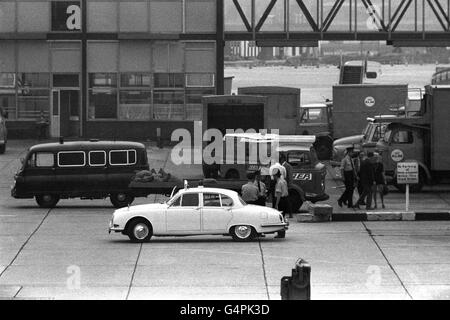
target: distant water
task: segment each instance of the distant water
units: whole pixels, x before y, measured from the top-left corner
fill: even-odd
[[[225,68],[225,76],[234,76],[233,83],[233,92],[236,92],[238,87],[255,86],[283,86],[301,88],[301,103],[304,104],[317,102],[321,102],[326,98],[332,98],[332,86],[337,84],[339,76],[339,69],[335,66],[305,67],[299,67],[296,69],[293,67],[277,66],[279,67],[254,67],[251,69],[243,67],[229,67]],[[431,78],[436,68],[436,64],[429,64],[427,65],[397,65],[393,66],[387,65],[382,65],[382,74],[375,81],[371,79],[371,83],[396,84],[409,84],[410,87],[423,87],[431,82]]]

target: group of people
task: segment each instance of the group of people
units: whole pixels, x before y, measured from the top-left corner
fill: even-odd
[[[351,208],[360,209],[360,206],[365,205],[367,210],[377,209],[377,197],[379,196],[381,200],[381,204],[383,209],[385,208],[384,199],[384,195],[386,187],[386,182],[381,155],[371,152],[355,152],[354,148],[351,147],[346,150],[347,152],[344,158],[342,159],[340,168],[342,177],[344,178],[345,190],[338,200],[338,204],[341,208],[344,204]],[[353,196],[356,185],[359,195],[357,202],[353,205]],[[374,207],[372,207],[372,199],[374,202]]]
[[[247,175],[248,182],[242,186],[241,193],[242,198],[246,203],[255,205],[266,206],[268,196],[271,195],[272,201],[272,207],[282,212],[283,216],[289,215],[289,217],[292,217],[292,207],[289,197],[288,186],[292,181],[292,167],[286,160],[286,156],[282,155],[280,157],[280,162],[275,164],[270,167],[269,171],[271,178],[269,188],[267,188],[265,183],[261,179],[261,171],[252,172],[248,172]],[[279,231],[276,238],[285,238],[285,231]]]

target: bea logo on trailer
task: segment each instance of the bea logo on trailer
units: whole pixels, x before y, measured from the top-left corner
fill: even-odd
[[[374,97],[370,96],[369,96],[365,98],[364,103],[367,107],[371,107],[375,106],[375,104],[376,102]]]

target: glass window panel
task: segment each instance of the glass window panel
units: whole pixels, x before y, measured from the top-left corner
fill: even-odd
[[[124,120],[148,120],[150,117],[151,93],[150,91],[143,91],[137,90],[129,91],[125,91],[121,90],[120,93],[119,116],[119,119]]]
[[[219,194],[209,193],[204,193],[203,196],[204,206],[207,207],[220,207],[220,198]]]
[[[37,118],[41,116],[41,113],[44,117],[48,117],[49,113],[49,90],[32,90],[23,88],[25,89],[19,89],[18,94],[18,118]]]
[[[32,167],[53,167],[54,165],[54,157],[53,153],[49,153],[39,152],[38,153],[34,153],[31,158],[31,163],[28,164]]]
[[[129,150],[128,153],[128,164],[135,164],[136,162],[136,151],[134,150]]]
[[[94,166],[102,166],[106,165],[106,152],[104,151],[93,151],[89,152],[89,165]]]
[[[85,164],[85,153],[80,151],[75,151],[73,152],[59,152],[58,155],[58,166],[65,167],[84,166]]]
[[[88,119],[117,119],[117,90],[111,89],[94,89],[89,91],[89,102]]]
[[[214,87],[214,74],[208,73],[197,73],[199,74],[193,73],[189,73],[191,74],[186,74],[186,86],[189,87]]]
[[[117,74],[115,73],[90,73],[89,76],[89,86],[90,88],[99,87],[117,87]]]
[[[9,90],[0,89],[0,111],[4,111],[3,112],[6,118],[11,119],[15,119],[16,117],[16,100],[15,93],[13,89]]]
[[[128,162],[128,158],[127,151],[123,150],[125,151],[110,151],[110,164],[115,165],[126,165]]]
[[[0,73],[0,88],[14,88],[15,86],[15,74],[13,73]]]
[[[155,73],[154,76],[154,87],[157,88],[183,88],[184,86],[184,74],[182,73]]]
[[[182,91],[166,90],[164,91],[154,91],[154,103],[157,104],[184,104],[184,92]]]
[[[121,87],[149,87],[151,84],[151,76],[150,74],[138,73],[122,73],[121,76]]]
[[[193,206],[197,207],[199,204],[199,198],[198,194],[183,194],[182,199],[182,205],[180,206],[187,207],[193,207]]]
[[[233,205],[233,200],[229,197],[225,195],[221,195],[222,206],[225,207],[232,207]]]
[[[19,88],[19,89],[24,88],[24,90],[29,87],[34,88],[48,88],[49,86],[49,74],[47,73],[19,73],[18,76],[17,84]]]
[[[53,77],[53,87],[79,87],[79,78],[78,74],[54,74]]]

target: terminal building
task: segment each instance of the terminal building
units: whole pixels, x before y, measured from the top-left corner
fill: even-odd
[[[194,121],[201,120],[201,99],[203,95],[220,94],[223,87],[223,49],[217,50],[218,37],[222,13],[217,8],[217,0],[1,0],[0,5],[0,106],[7,115],[7,124],[10,138],[36,138],[38,122],[48,121],[48,133],[50,137],[71,137],[116,139],[154,139],[159,135],[167,139],[175,128],[185,128],[192,130]]]

